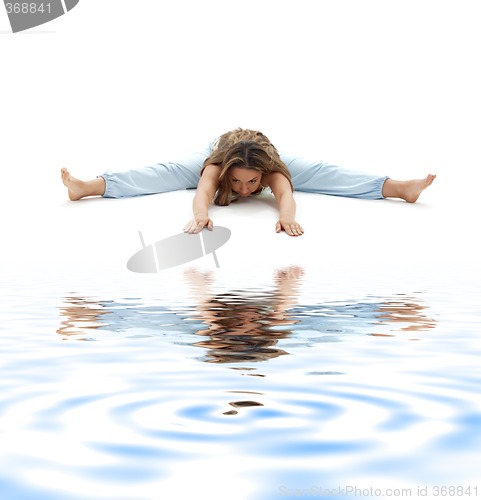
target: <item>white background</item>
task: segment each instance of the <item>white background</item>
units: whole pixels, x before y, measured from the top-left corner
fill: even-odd
[[[481,99],[479,7],[477,1],[322,1],[246,0],[242,2],[178,0],[174,2],[157,0],[82,0],[72,11],[56,20],[23,33],[11,34],[6,12],[0,7],[0,144],[2,229],[4,241],[2,262],[46,257],[50,235],[64,231],[70,222],[61,216],[69,207],[58,169],[67,165],[76,176],[89,179],[106,170],[118,170],[174,159],[203,147],[214,136],[236,126],[256,128],[267,134],[278,148],[333,163],[403,179],[437,173],[438,179],[423,199],[441,209],[461,236],[474,232],[480,176]],[[183,227],[185,214],[159,208],[158,223]],[[107,224],[125,230],[125,220],[111,216]],[[43,249],[27,254],[25,248],[43,240]],[[449,248],[453,239],[448,230],[439,236]],[[351,203],[336,204],[336,210],[353,210]],[[440,217],[435,231],[444,232]]]

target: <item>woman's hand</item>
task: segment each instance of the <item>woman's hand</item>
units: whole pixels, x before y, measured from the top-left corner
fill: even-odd
[[[184,232],[191,234],[195,234],[200,232],[205,227],[212,231],[213,227],[213,223],[208,214],[208,208],[211,203],[219,184],[219,177],[221,169],[219,166],[211,164],[206,166],[198,184],[196,193],[193,200],[193,218],[184,228]]]
[[[199,233],[205,226],[209,230],[213,230],[213,221],[207,216],[198,217],[194,218],[185,226],[183,230],[185,233],[194,234]]]
[[[283,230],[290,236],[301,236],[304,232],[303,228],[296,222],[295,218],[296,206],[292,191],[291,185],[288,179],[280,172],[273,172],[265,177],[265,182],[271,189],[276,199],[279,210],[279,219],[276,225],[276,232],[278,233]]]
[[[283,230],[290,236],[301,236],[304,232],[303,228],[293,219],[280,219],[276,224],[276,232],[279,233]]]

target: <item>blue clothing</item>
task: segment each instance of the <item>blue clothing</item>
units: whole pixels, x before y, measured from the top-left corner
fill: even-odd
[[[180,161],[164,163],[123,172],[107,172],[101,175],[105,179],[106,185],[104,197],[117,198],[161,193],[185,189],[193,189],[197,187],[204,161],[209,157],[218,138],[215,138],[204,151],[195,153]],[[321,163],[281,153],[280,158],[289,169],[295,190],[300,191],[330,195],[368,199],[383,199],[382,188],[387,178],[346,169],[326,163]]]

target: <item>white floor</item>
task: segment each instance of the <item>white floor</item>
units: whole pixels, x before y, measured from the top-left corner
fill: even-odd
[[[447,197],[443,196],[443,179],[437,179],[416,204],[391,200],[369,201],[296,192],[298,218],[305,230],[305,235],[296,238],[274,231],[278,211],[273,196],[269,194],[240,201],[227,207],[211,207],[211,216],[215,224],[229,228],[232,233],[230,240],[216,252],[220,267],[216,268],[215,261],[211,255],[153,275],[139,275],[126,270],[127,259],[141,248],[140,231],[147,245],[181,232],[190,215],[191,202],[194,195],[192,190],[119,200],[95,198],[72,202],[67,199],[66,190],[57,177],[57,186],[48,200],[39,195],[28,202],[22,197],[9,200],[8,209],[11,214],[3,223],[5,237],[2,253],[2,272],[50,280],[72,281],[72,287],[80,281],[93,289],[115,288],[118,281],[122,287],[140,288],[174,282],[185,269],[191,266],[211,272],[228,286],[250,286],[269,282],[275,270],[296,266],[304,268],[307,279],[335,288],[346,282],[372,285],[379,282],[399,290],[429,283],[448,285],[479,276],[479,241],[471,219],[463,215],[470,209],[458,200],[455,206],[448,206]]]

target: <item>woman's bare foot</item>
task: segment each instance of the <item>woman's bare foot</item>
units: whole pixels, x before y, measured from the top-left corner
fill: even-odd
[[[417,179],[405,181],[398,181],[391,179],[387,179],[384,184],[382,193],[385,198],[400,198],[410,203],[415,203],[423,191],[432,184],[437,175],[429,174],[423,179]]]
[[[70,200],[75,201],[88,196],[92,196],[103,195],[105,191],[105,181],[102,176],[90,181],[82,181],[72,176],[66,168],[61,168],[61,176],[63,184],[68,188],[68,195]]]

